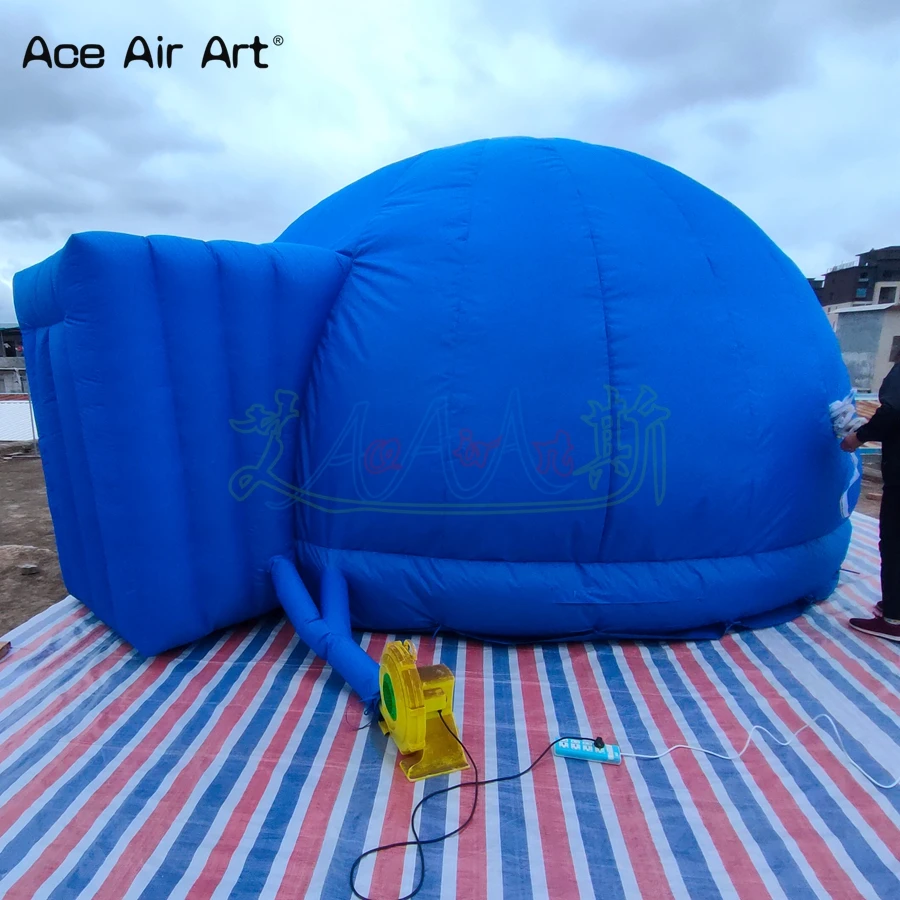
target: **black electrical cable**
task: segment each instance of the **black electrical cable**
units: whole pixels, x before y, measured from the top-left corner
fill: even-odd
[[[520,778],[531,772],[540,761],[562,740],[571,740],[571,737],[561,737],[551,742],[527,768],[515,774],[484,780],[479,779],[477,766],[463,741],[458,737],[439,713],[443,725],[460,745],[474,770],[475,779],[440,789],[424,796],[413,809],[410,820],[410,826],[414,839],[378,846],[363,852],[353,862],[349,875],[352,894],[361,900],[375,900],[358,892],[355,883],[359,867],[363,860],[370,856],[383,851],[415,846],[417,855],[418,879],[412,891],[396,900],[409,900],[419,893],[424,884],[426,869],[426,865],[422,847],[442,842],[462,832],[471,822],[477,809],[480,787],[513,780]],[[420,838],[416,823],[416,815],[429,800],[467,787],[475,787],[475,795],[472,807],[465,821],[454,830],[433,838],[425,839]],[[591,740],[600,750],[604,745],[602,738],[577,738],[581,740]]]
[[[374,711],[364,707],[362,714],[363,719],[368,719],[359,726],[355,727],[350,724],[347,717],[349,710],[349,702],[343,714],[343,724],[350,730],[358,732],[371,727],[375,720],[375,715]]]

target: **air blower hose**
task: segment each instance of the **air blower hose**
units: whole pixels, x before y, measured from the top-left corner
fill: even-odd
[[[414,781],[466,769],[468,765],[457,731],[452,711],[454,680],[452,672],[443,664],[417,667],[415,649],[409,641],[389,643],[383,653],[380,666],[354,641],[351,631],[348,584],[342,573],[335,569],[325,569],[321,581],[321,613],[307,590],[293,562],[283,557],[275,557],[269,565],[278,598],[301,639],[319,656],[341,675],[364,702],[369,713],[378,714],[381,730],[395,741],[401,754],[400,766],[407,778]]]
[[[367,709],[373,713],[380,699],[379,678],[379,665],[353,640],[350,623],[348,589],[346,581],[341,572],[335,569],[327,569],[322,573],[321,594],[322,609],[321,614],[306,588],[293,562],[283,557],[275,557],[269,565],[278,599],[301,639],[320,657],[338,672],[363,701]]]

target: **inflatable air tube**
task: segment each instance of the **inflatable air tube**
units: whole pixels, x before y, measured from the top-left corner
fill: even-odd
[[[379,666],[354,640],[351,633],[347,582],[338,570],[330,568],[323,572],[321,586],[321,614],[313,601],[293,563],[284,557],[278,556],[271,561],[271,573],[277,596],[286,614],[302,640],[320,657],[342,676],[370,709],[379,699]]]

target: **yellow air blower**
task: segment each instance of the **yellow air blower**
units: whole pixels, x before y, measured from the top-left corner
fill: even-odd
[[[463,749],[456,738],[458,734],[452,710],[454,677],[451,671],[442,664],[417,667],[415,649],[409,641],[389,643],[383,653],[379,670],[381,730],[395,741],[401,754],[400,767],[410,781],[419,781],[433,776],[465,770],[469,767]]]

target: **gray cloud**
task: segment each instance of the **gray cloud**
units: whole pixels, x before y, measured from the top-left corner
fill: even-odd
[[[152,199],[159,187],[142,175],[141,166],[161,155],[202,155],[220,151],[213,141],[200,137],[186,124],[160,111],[147,91],[98,77],[101,73],[76,69],[69,71],[49,70],[41,64],[32,64],[26,72],[21,69],[21,57],[31,37],[39,33],[51,40],[53,32],[45,21],[28,10],[13,6],[0,9],[0,31],[6,38],[0,61],[0,107],[3,111],[1,155],[7,173],[0,184],[0,221],[13,221],[26,228],[33,216],[69,212],[104,203],[103,185],[129,188]]]
[[[884,111],[882,87],[900,78],[900,5],[894,0],[772,0],[741,3],[716,0],[555,0],[461,0],[452,6],[400,0],[390,12],[348,0],[301,8],[271,0],[225,9],[213,0],[158,0],[152,17],[137,16],[113,0],[91,0],[77,7],[59,0],[4,1],[0,8],[0,297],[13,272],[56,250],[72,231],[103,229],[257,241],[271,239],[307,206],[380,165],[434,146],[497,134],[556,134],[634,149],[681,169],[743,207],[811,274],[872,245],[900,242],[894,212],[900,202],[900,186],[893,177],[900,123]],[[285,48],[269,51],[269,70],[200,71],[199,55],[212,26],[229,41],[284,33]],[[108,65],[100,71],[20,69],[24,47],[35,33],[50,41],[99,42],[107,46]],[[122,70],[121,59],[130,37],[142,31],[186,44],[179,64],[170,71]]]
[[[750,4],[715,0],[630,0],[626,3],[603,0],[558,0],[550,5],[542,0],[496,0],[476,4],[487,22],[500,33],[527,30],[546,33],[578,53],[622,64],[634,77],[634,90],[629,107],[644,119],[697,104],[763,97],[814,77],[816,47],[823,34],[839,34],[849,41],[854,35],[879,36],[900,20],[900,6],[893,0],[756,0]]]
[[[122,77],[121,60],[126,45],[108,44],[109,67],[93,71],[78,69],[61,71],[33,63],[23,72],[22,55],[33,35],[42,35],[52,47],[54,41],[74,39],[28,8],[7,4],[0,8],[0,111],[0,276],[4,275],[3,254],[15,255],[15,267],[36,260],[9,253],[8,247],[34,244],[44,247],[62,242],[73,230],[121,230],[142,233],[164,231],[211,238],[272,239],[291,218],[285,182],[233,154],[210,122],[195,121],[164,106],[150,81],[132,70]]]

